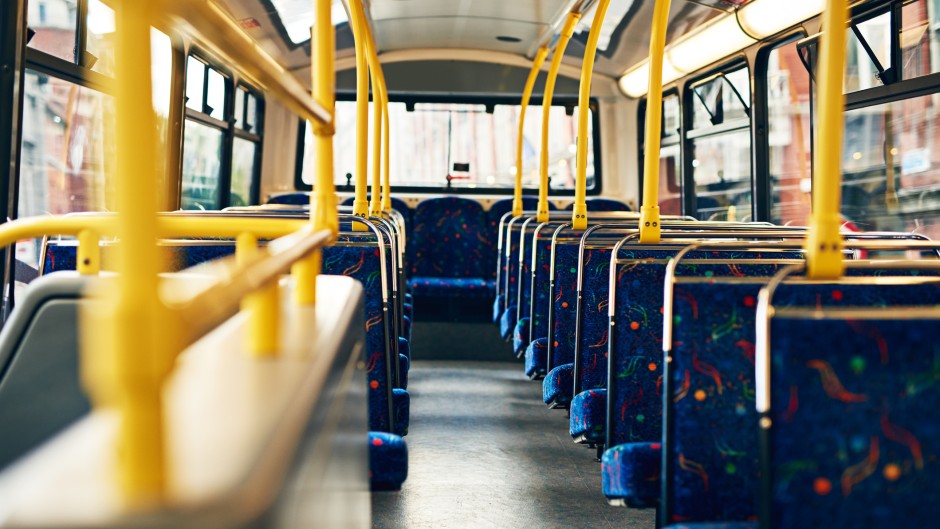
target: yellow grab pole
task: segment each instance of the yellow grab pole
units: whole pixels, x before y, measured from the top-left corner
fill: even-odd
[[[382,89],[382,101],[383,111],[385,118],[382,124],[382,143],[383,147],[382,152],[383,184],[383,196],[382,209],[388,211],[393,209],[391,198],[390,169],[390,153],[389,149],[390,141],[390,129],[389,102],[388,89],[385,81],[384,74],[380,70],[380,77]]]
[[[377,217],[381,216],[382,206],[382,195],[381,191],[382,173],[382,125],[384,121],[384,113],[381,77],[381,69],[374,40],[367,23],[365,29],[369,63],[370,78],[372,87],[373,101],[373,174],[371,190],[370,215]]]
[[[847,0],[828,0],[822,19],[824,30],[819,46],[820,54],[817,70],[819,74],[818,94],[819,100],[819,144],[815,151],[815,175],[812,193],[813,207],[809,222],[809,230],[804,247],[807,253],[807,277],[814,279],[827,279],[840,277],[844,270],[842,255],[842,240],[839,232],[841,224],[840,210],[841,202],[841,157],[842,153],[844,96],[842,91],[845,59],[845,29],[848,11]]]
[[[249,354],[258,357],[267,357],[276,356],[279,344],[280,322],[279,292],[277,282],[275,281],[248,295],[242,300],[242,310],[248,312],[247,338]],[[259,252],[257,237],[249,233],[242,233],[236,237],[236,257],[238,265],[244,265],[250,262],[251,258]]]
[[[568,16],[562,29],[560,37],[554,53],[546,84],[542,102],[542,128],[540,162],[540,175],[539,198],[537,210],[537,222],[545,222],[549,221],[548,198],[548,169],[549,159],[548,155],[549,125],[550,112],[555,82],[565,50],[577,24],[582,14],[571,12]]]
[[[77,264],[77,271],[83,275],[97,275],[100,270],[100,257],[99,234],[91,230],[87,229],[79,232],[78,237]]]
[[[575,198],[572,215],[572,223],[574,230],[587,230],[586,179],[587,150],[588,144],[587,135],[592,77],[597,45],[610,0],[600,0],[594,15],[587,42],[581,72],[579,96],[575,191]]]
[[[662,73],[665,43],[671,0],[656,0],[654,11],[649,50],[649,85],[646,110],[643,194],[640,221],[640,243],[658,244],[661,237],[660,209],[658,204],[659,162],[661,143],[662,96]]]
[[[109,327],[99,331],[113,333],[110,339],[98,339],[101,352],[85,350],[94,371],[102,376],[92,382],[105,384],[97,390],[111,396],[104,404],[116,405],[121,417],[117,443],[120,483],[127,502],[133,507],[151,506],[164,500],[167,478],[161,389],[175,359],[174,344],[181,334],[179,326],[158,299],[158,273],[163,267],[157,245],[157,199],[160,195],[153,186],[162,177],[156,171],[156,129],[152,107],[150,29],[151,2],[122,2],[116,11],[115,52],[116,76],[116,195],[118,210],[118,248],[117,301]]]
[[[313,123],[316,154],[316,190],[311,195],[311,217],[315,230],[329,229],[335,238],[339,228],[334,179],[333,137],[335,133],[335,75],[334,71],[335,55],[335,29],[332,23],[331,0],[313,0],[316,17],[311,40],[312,82],[314,99],[330,113],[331,119],[329,126]],[[309,305],[316,302],[316,278],[322,269],[322,250],[318,249],[305,259],[297,262],[292,268],[295,284],[293,292],[294,302],[299,305]]]
[[[516,157],[516,169],[514,193],[512,208],[512,212],[513,216],[521,216],[524,209],[523,206],[523,187],[522,183],[523,165],[524,127],[526,111],[530,101],[538,75],[550,51],[549,47],[544,46],[539,48],[533,60],[533,64],[526,82],[520,107],[520,111],[517,140]]]
[[[369,215],[367,198],[368,142],[368,121],[369,71],[367,55],[366,24],[362,5],[360,0],[349,0],[349,8],[354,39],[356,58],[357,88],[356,169],[355,197],[353,205],[353,215],[365,218]],[[353,230],[366,230],[366,226],[360,223],[354,223]]]

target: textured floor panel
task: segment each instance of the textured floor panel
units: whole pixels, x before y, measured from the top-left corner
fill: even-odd
[[[541,401],[541,384],[525,378],[521,364],[481,362],[417,361],[412,365],[409,388],[412,398],[410,434],[406,437],[409,449],[409,476],[401,492],[372,495],[373,525],[376,529],[473,528],[654,528],[653,512],[609,507],[601,494],[600,464],[594,461],[594,451],[571,443],[565,412],[547,409]]]

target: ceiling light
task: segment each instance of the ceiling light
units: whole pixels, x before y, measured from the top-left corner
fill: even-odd
[[[309,41],[311,37],[311,28],[314,22],[315,15],[313,9],[313,4],[308,0],[270,0],[291,41],[295,44],[299,44]],[[342,2],[335,0],[332,4],[332,21],[334,26],[348,21],[348,17]]]

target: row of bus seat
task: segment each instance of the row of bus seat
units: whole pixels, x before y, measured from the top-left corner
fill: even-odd
[[[499,264],[500,281],[494,316],[507,296],[520,304],[500,314],[501,327],[513,326],[513,352],[526,355],[526,375],[543,381],[543,401],[552,407],[569,408],[569,433],[574,441],[595,447],[602,458],[603,493],[612,504],[658,508],[660,525],[681,527],[766,527],[880,527],[894,520],[929,523],[940,508],[922,500],[938,490],[940,429],[935,420],[922,420],[940,393],[936,347],[940,282],[936,260],[887,265],[879,262],[852,264],[847,279],[825,282],[804,280],[802,252],[792,238],[804,236],[803,230],[758,224],[700,223],[664,218],[664,245],[637,245],[636,218],[593,219],[587,232],[574,232],[563,218],[537,224],[530,212],[520,218],[504,217],[499,233],[507,248]],[[871,234],[863,238],[911,238],[900,234]],[[758,414],[759,399],[765,399],[765,410]]]
[[[374,490],[397,490],[407,476],[407,449],[402,438],[408,432],[410,398],[407,389],[407,375],[410,362],[410,323],[413,312],[412,298],[406,291],[401,261],[403,257],[398,239],[404,234],[398,221],[384,218],[360,219],[344,212],[340,214],[341,232],[336,241],[324,250],[323,273],[350,276],[363,284],[365,303],[365,359],[369,411],[368,415],[371,481]],[[172,270],[181,270],[234,253],[234,240],[173,240],[161,242],[169,253]],[[53,277],[52,271],[75,270],[76,244],[70,240],[52,239],[44,242],[42,272]],[[223,212],[204,212],[199,215],[289,217],[303,217],[309,215],[304,208],[281,206],[277,207],[237,208]],[[103,262],[107,265],[109,249],[107,243],[103,249]],[[355,224],[363,225],[367,231],[352,231]]]

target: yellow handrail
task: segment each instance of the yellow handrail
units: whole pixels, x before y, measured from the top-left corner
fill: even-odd
[[[660,209],[658,204],[659,164],[661,137],[662,99],[662,72],[665,43],[671,0],[656,0],[654,11],[649,50],[649,85],[646,108],[643,194],[640,221],[640,242],[646,244],[657,244],[661,238],[661,228]]]
[[[385,99],[381,68],[376,46],[371,30],[366,22],[364,26],[367,46],[369,66],[373,97],[373,176],[371,190],[370,215],[380,217],[382,213],[382,191],[381,187],[382,173],[383,125],[386,119],[384,101]]]
[[[574,230],[586,230],[588,219],[586,201],[586,172],[588,140],[587,135],[592,75],[598,42],[610,0],[600,0],[593,19],[585,51],[580,79],[576,166],[575,197],[572,214],[572,223]]]
[[[551,107],[555,83],[567,45],[582,14],[571,12],[568,16],[562,29],[554,54],[548,75],[542,102],[542,128],[540,162],[540,175],[539,198],[537,210],[537,222],[545,222],[549,220],[548,197],[548,157],[549,123]]]
[[[813,207],[809,222],[809,231],[805,244],[808,277],[815,279],[837,278],[843,274],[842,239],[839,232],[841,224],[840,208],[841,204],[841,157],[842,153],[844,96],[842,91],[845,59],[845,28],[848,12],[848,0],[829,0],[821,18],[824,30],[819,46],[819,82],[817,91],[819,100],[819,144],[815,152],[815,175],[812,195]]]
[[[349,0],[349,14],[351,21],[350,26],[353,32],[356,58],[357,89],[356,110],[357,115],[356,130],[356,172],[355,195],[353,206],[353,214],[360,217],[365,218],[369,215],[369,206],[367,201],[368,139],[368,110],[369,88],[368,44],[365,35],[367,29],[361,1],[355,0]],[[366,230],[366,226],[356,223],[353,229]]]
[[[382,209],[390,212],[393,208],[391,198],[390,169],[390,152],[389,148],[390,140],[390,126],[389,103],[388,89],[385,79],[384,74],[380,69],[380,77],[382,89],[382,104],[385,117],[382,124],[382,134],[383,156],[382,160],[383,174],[383,198]]]
[[[523,206],[523,161],[524,127],[526,112],[539,73],[550,51],[549,46],[544,46],[539,48],[533,60],[532,66],[525,85],[520,108],[520,114],[518,128],[516,156],[516,169],[514,193],[512,208],[512,212],[513,216],[521,216],[524,209]]]
[[[153,13],[162,17],[163,25],[180,35],[186,35],[199,41],[200,45],[208,48],[227,63],[238,65],[240,74],[258,88],[275,96],[300,117],[314,123],[331,124],[331,112],[312,98],[310,94],[294,76],[268,54],[239,25],[212,0],[155,0],[147,3],[160,3],[159,13]],[[132,2],[121,2],[122,5]]]

